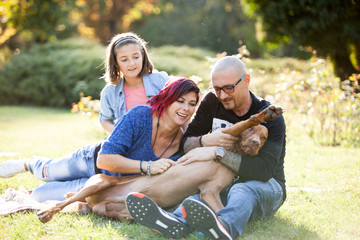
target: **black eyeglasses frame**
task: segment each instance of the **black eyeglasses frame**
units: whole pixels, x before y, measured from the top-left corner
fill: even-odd
[[[217,87],[211,86],[210,89],[214,89],[216,94],[219,95],[222,89],[225,93],[229,94],[234,92],[234,88],[240,83],[247,74],[246,72],[235,84],[231,85],[226,85],[222,87]]]

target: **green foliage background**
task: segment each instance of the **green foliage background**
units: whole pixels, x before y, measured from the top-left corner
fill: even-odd
[[[296,119],[295,123],[303,125],[304,131],[319,144],[326,145],[334,145],[359,146],[360,140],[360,111],[359,94],[354,90],[359,88],[355,74],[340,85],[339,79],[335,77],[328,61],[315,58],[311,61],[307,61],[290,58],[283,58],[266,60],[245,58],[247,51],[244,46],[239,52],[246,64],[252,80],[252,90],[258,95],[286,108],[288,113],[293,115]],[[68,39],[34,46],[28,51],[23,52],[13,58],[10,63],[0,70],[0,105],[26,104],[69,108],[71,104],[78,101],[80,93],[93,99],[99,99],[100,93],[105,84],[101,77],[104,71],[102,64],[105,47],[95,42],[73,39]],[[171,75],[177,75],[189,77],[197,81],[203,93],[207,92],[210,81],[209,74],[211,66],[216,59],[216,53],[202,48],[192,48],[188,46],[167,46],[150,48],[150,54],[158,71],[165,71]],[[86,101],[85,105],[93,102],[86,98],[81,98]],[[96,112],[94,107],[84,106],[92,110]],[[289,118],[289,124],[294,118]],[[94,102],[93,106],[99,106]]]
[[[263,39],[269,42],[276,43],[283,43],[292,40],[299,45],[311,47],[317,54],[323,58],[330,57],[333,64],[335,74],[343,80],[348,79],[351,74],[360,72],[360,2],[357,0],[330,1],[326,0],[308,1],[274,1],[252,0],[245,0],[243,5],[246,13],[258,21],[264,34]]]
[[[86,96],[90,96],[94,99],[99,99],[102,88],[105,86],[105,81],[101,78],[104,73],[104,68],[103,63],[105,52],[105,47],[97,42],[87,40],[73,39],[68,39],[42,44],[37,44],[27,51],[22,52],[12,58],[11,61],[0,70],[0,105],[29,104],[35,105],[61,107],[70,107],[73,102],[77,102],[81,92]],[[203,79],[208,81],[209,73],[208,65],[205,60],[205,56],[215,56],[214,52],[203,49],[196,49],[185,46],[165,46],[160,48],[154,48],[150,49],[151,57],[157,69],[161,71],[166,71],[169,75],[188,76],[196,75]]]
[[[169,0],[161,0],[159,4],[161,11],[158,15],[149,16],[145,16],[140,20],[133,22],[132,27],[153,46],[172,45],[185,45],[206,48],[218,52],[227,51],[232,53],[236,52],[239,45],[238,41],[243,40],[253,51],[253,55],[260,55],[260,45],[255,39],[255,34],[254,21],[246,17],[242,12],[242,8],[233,1],[220,1],[216,0],[212,1],[200,0],[196,1],[188,0],[171,1]]]
[[[68,106],[79,99],[80,92],[98,99],[101,91],[105,84],[104,80],[100,79],[103,73],[103,68],[102,64],[105,51],[105,47],[87,40],[69,39],[67,40],[51,42],[44,44],[35,45],[27,51],[22,52],[11,59],[11,61],[0,70],[0,104],[31,104],[61,107]]]

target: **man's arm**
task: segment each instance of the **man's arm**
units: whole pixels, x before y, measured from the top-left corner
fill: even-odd
[[[236,173],[238,173],[240,168],[241,162],[241,155],[230,151],[227,151],[227,152],[224,157],[220,160],[220,164],[221,163]]]
[[[195,148],[200,147],[220,146],[223,147],[228,150],[231,149],[234,143],[237,139],[237,137],[222,132],[222,129],[218,129],[218,130],[208,134],[197,137],[189,137],[185,140],[184,145],[184,152],[186,153]]]
[[[191,150],[198,147],[203,147],[200,144],[200,139],[201,135],[200,137],[190,137],[185,140],[184,146],[183,149],[184,147],[184,152],[187,153]]]
[[[209,104],[210,106],[212,101],[213,100],[209,99],[209,94],[207,94],[201,102],[197,110],[194,118],[189,125],[185,133],[184,134],[181,144],[181,149],[182,147],[185,153],[186,153],[193,149],[197,147],[201,147],[199,140],[200,136],[201,136],[210,132],[212,128],[212,124],[213,114],[209,109]]]
[[[204,98],[201,102],[195,116],[184,135],[181,146],[186,153],[193,149],[198,147],[221,146],[227,149],[231,149],[232,145],[237,139],[229,134],[223,133],[220,129],[209,134],[213,128],[213,121],[216,111],[223,106],[222,105],[214,94],[210,92]]]

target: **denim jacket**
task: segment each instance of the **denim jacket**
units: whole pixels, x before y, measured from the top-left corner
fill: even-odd
[[[104,87],[101,93],[100,102],[100,110],[99,108],[100,116],[100,122],[107,120],[111,120],[115,122],[126,113],[125,95],[123,90],[124,80],[121,80],[119,84],[116,85],[109,83]],[[143,76],[143,82],[145,90],[146,95],[149,100],[161,90],[167,81],[169,77],[166,72],[158,72],[149,74]]]

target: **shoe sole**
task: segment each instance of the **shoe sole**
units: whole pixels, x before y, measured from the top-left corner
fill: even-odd
[[[191,226],[191,227],[199,232],[203,233],[204,235],[210,239],[221,240],[233,240],[229,234],[223,226],[217,219],[217,217],[209,207],[198,201],[193,199],[187,199],[183,202],[182,213],[185,219],[187,224]]]
[[[142,225],[146,226],[168,238],[179,239],[185,237],[188,233],[187,228],[185,224],[181,222],[167,214],[158,207],[157,204],[148,197],[140,193],[130,193],[126,198],[126,203],[128,210],[130,214],[136,221]]]

